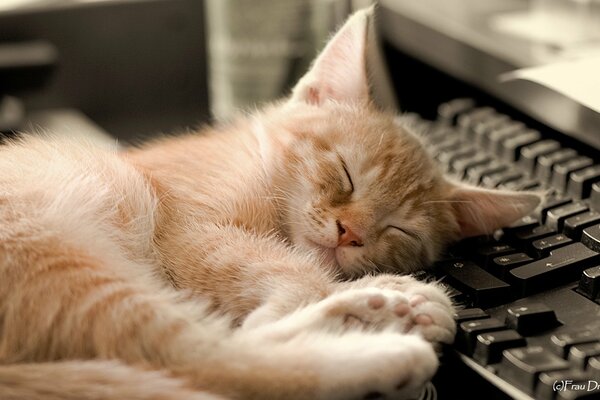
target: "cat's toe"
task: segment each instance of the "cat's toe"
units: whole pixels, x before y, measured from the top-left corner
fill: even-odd
[[[456,326],[452,314],[452,310],[439,303],[427,301],[414,307],[413,312],[413,321],[414,325],[411,329],[411,333],[418,333],[430,342],[452,343],[456,332]]]

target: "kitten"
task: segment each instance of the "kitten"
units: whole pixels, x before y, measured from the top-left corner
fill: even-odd
[[[371,10],[357,12],[335,36],[295,88],[290,98],[224,127],[156,141],[121,152],[67,139],[26,136],[0,148],[0,195],[0,397],[6,399],[360,399],[381,395],[388,399],[414,397],[437,370],[435,344],[454,340],[453,305],[441,286],[418,282],[409,276],[375,272],[409,272],[433,262],[447,244],[463,237],[487,233],[528,213],[539,203],[537,195],[468,188],[444,179],[417,139],[370,103],[364,56],[366,35]]]

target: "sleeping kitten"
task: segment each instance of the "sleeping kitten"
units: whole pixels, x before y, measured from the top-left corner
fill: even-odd
[[[490,232],[530,212],[538,203],[537,195],[470,188],[446,180],[427,155],[419,140],[394,122],[394,117],[379,111],[370,103],[364,56],[370,10],[354,14],[323,51],[290,98],[225,127],[156,141],[122,152],[64,139],[29,136],[0,147],[0,178],[0,393],[1,399],[319,399],[408,398],[416,395],[437,370],[435,344],[454,340],[453,304],[439,285],[416,282],[410,275],[368,274],[374,272],[406,273],[432,263],[452,240]]]

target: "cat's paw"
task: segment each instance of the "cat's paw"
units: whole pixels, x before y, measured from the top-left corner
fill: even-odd
[[[390,329],[397,332],[405,333],[413,327],[410,299],[402,293],[397,291],[375,288],[361,288],[359,289],[351,289],[335,293],[315,305],[313,315],[313,327],[318,329],[325,327],[336,329],[341,328],[350,329],[354,328],[372,330]]]
[[[359,400],[376,399],[411,399],[418,398],[424,386],[434,375],[438,366],[438,360],[432,346],[417,335],[404,335],[389,333],[370,334],[350,333],[341,336],[328,345],[328,355],[322,359],[319,374],[322,378],[321,397],[329,399]]]
[[[401,293],[408,301],[410,308],[410,321],[412,325],[405,327],[406,331],[419,334],[431,342],[452,343],[456,332],[456,326],[453,318],[454,310],[452,301],[442,286],[435,283],[423,283],[409,276],[385,274],[366,277],[352,283],[355,287],[359,286],[379,288],[383,290]]]

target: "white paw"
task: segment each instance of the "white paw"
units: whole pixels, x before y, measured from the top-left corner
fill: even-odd
[[[452,302],[442,287],[435,283],[426,283],[420,282],[409,276],[403,276],[385,274],[371,277],[366,277],[354,283],[355,288],[357,285],[378,288],[387,292],[391,291],[402,294],[407,299],[410,306],[410,318],[403,319],[410,322],[403,329],[412,333],[418,333],[430,342],[452,343],[456,332],[456,326],[453,317],[454,311]]]
[[[337,337],[330,343],[322,343],[328,350],[319,367],[319,374],[322,378],[318,397],[325,399],[361,400],[374,399],[406,399],[417,398],[424,386],[437,371],[438,361],[432,346],[417,336],[388,333],[370,334],[354,332]]]

